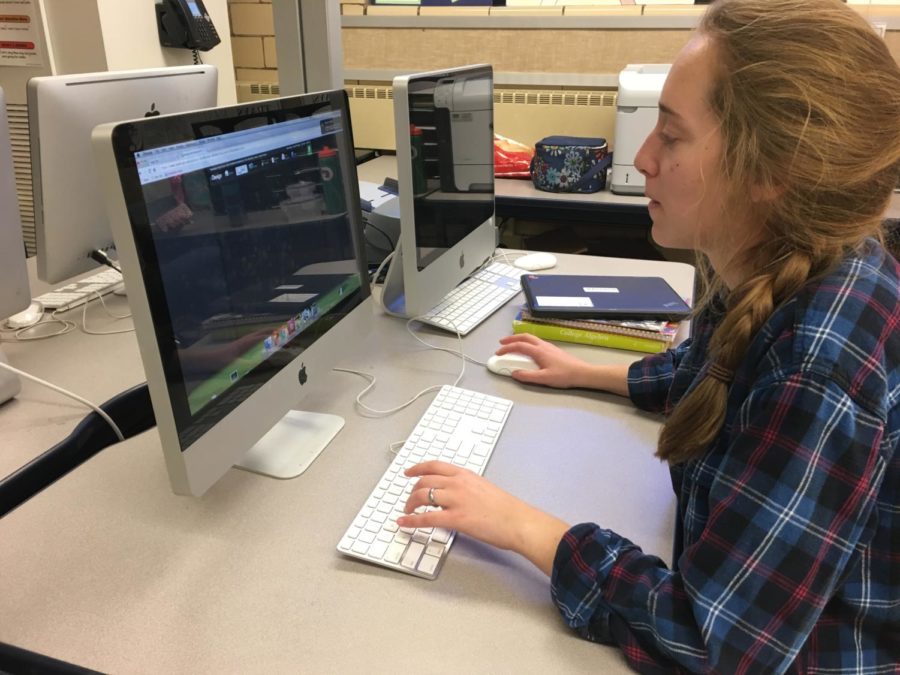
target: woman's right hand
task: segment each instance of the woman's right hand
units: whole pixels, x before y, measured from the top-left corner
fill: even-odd
[[[500,338],[501,347],[495,353],[499,355],[512,352],[523,354],[532,358],[539,365],[539,370],[514,370],[511,377],[523,383],[542,385],[557,388],[586,388],[609,392],[625,397],[629,395],[627,380],[629,365],[590,364],[572,355],[554,344],[529,334],[517,334]]]
[[[536,384],[557,388],[589,387],[587,375],[590,366],[584,361],[572,355],[555,345],[530,334],[516,334],[500,338],[501,347],[495,353],[499,355],[510,353],[520,353],[532,358],[540,368],[539,370],[514,370],[511,377],[523,383]]]

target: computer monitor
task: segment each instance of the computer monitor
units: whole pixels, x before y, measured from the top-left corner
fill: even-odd
[[[493,74],[490,65],[475,65],[447,70],[400,76],[393,79],[400,213],[400,241],[386,276],[383,297],[385,305],[391,312],[411,317],[421,314],[438,304],[447,293],[493,255],[498,240],[494,221],[493,128]]]
[[[37,252],[37,276],[48,283],[56,283],[99,266],[90,256],[92,251],[111,249],[113,242],[94,165],[90,139],[93,128],[102,123],[212,107],[216,105],[218,72],[216,66],[199,65],[40,77],[29,79],[27,96],[30,132]]]
[[[0,322],[28,306],[31,298],[16,190],[14,168],[10,140],[4,91],[0,88]],[[13,397],[20,391],[20,383],[17,377],[4,369],[0,369],[0,403]],[[6,362],[5,356],[0,348],[0,361]]]
[[[301,413],[291,410],[302,398],[333,383],[332,367],[342,356],[363,351],[374,313],[369,291],[353,144],[346,93],[336,90],[242,105],[100,126],[94,132],[94,145],[136,329],[136,333],[172,486],[176,493],[201,495],[234,464],[269,475],[288,478],[302,471],[341,428],[343,419],[335,415]]]

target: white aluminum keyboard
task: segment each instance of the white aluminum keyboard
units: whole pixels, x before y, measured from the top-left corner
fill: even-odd
[[[448,385],[443,387],[423,415],[406,442],[366,500],[336,548],[343,554],[427,579],[436,579],[457,532],[440,528],[399,528],[395,521],[403,512],[405,504],[418,478],[407,478],[403,473],[406,468],[428,460],[438,459],[468,468],[479,475],[483,473],[512,407],[512,401]]]
[[[66,311],[81,305],[90,300],[97,298],[97,294],[103,295],[118,289],[122,283],[122,275],[114,269],[106,268],[97,273],[90,276],[45,293],[33,299],[42,304],[45,310]]]
[[[520,277],[526,271],[503,263],[493,262],[474,273],[446,295],[442,301],[419,319],[425,323],[453,332],[459,332],[462,336],[467,334],[517,294],[521,290]]]

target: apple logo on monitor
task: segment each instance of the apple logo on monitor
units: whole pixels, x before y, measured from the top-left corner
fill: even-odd
[[[155,101],[151,105],[150,110],[145,113],[143,117],[153,117],[158,116],[161,114],[156,108]]]
[[[464,267],[465,263],[464,257],[464,253],[462,253],[460,254],[459,263],[459,267],[462,268]]]
[[[302,363],[298,372],[298,379],[301,386],[305,384],[308,379],[305,364]]]

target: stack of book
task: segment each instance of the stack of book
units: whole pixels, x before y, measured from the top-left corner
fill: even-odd
[[[524,307],[513,320],[513,333],[529,333],[546,340],[568,342],[650,353],[659,353],[669,348],[678,330],[679,323],[665,321],[570,319],[535,317]]]

